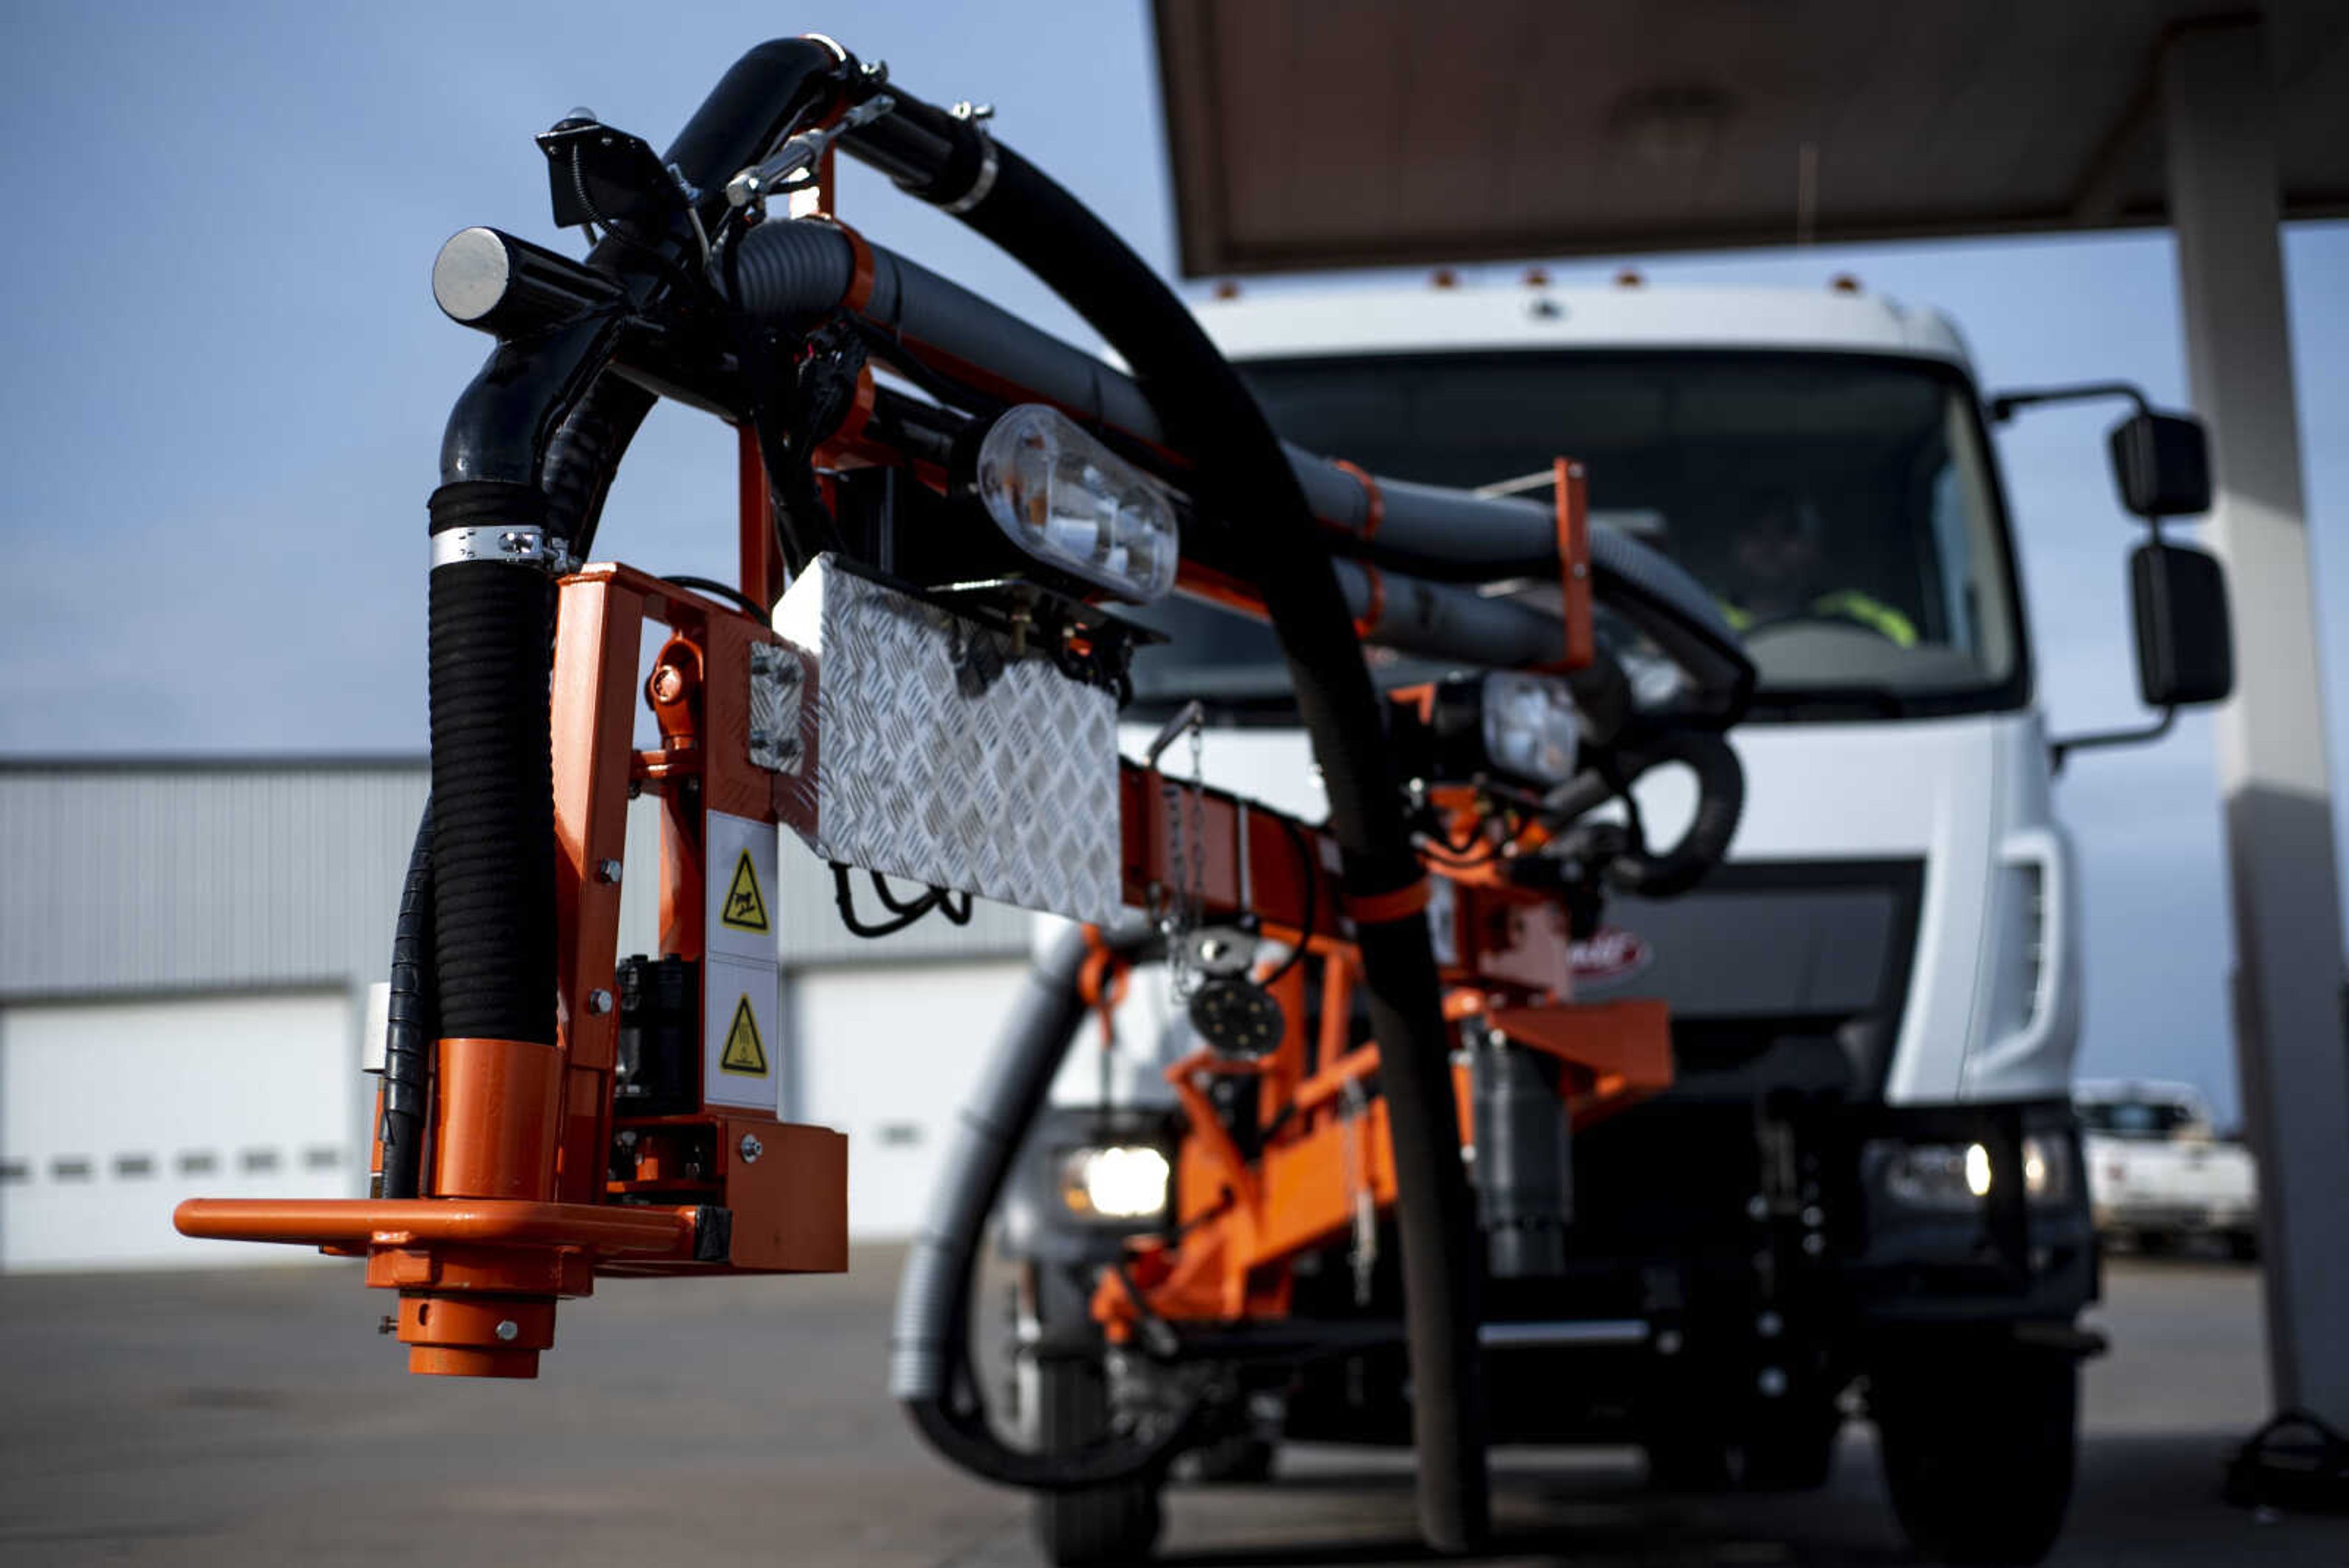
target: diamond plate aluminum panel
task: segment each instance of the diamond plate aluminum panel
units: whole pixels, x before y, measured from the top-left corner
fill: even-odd
[[[782,816],[821,857],[1091,922],[1112,919],[1120,906],[1120,831],[1114,699],[1107,692],[1069,679],[1042,656],[1013,657],[1009,639],[820,557],[790,588],[777,612],[776,629],[812,663],[812,700],[802,706],[803,767],[777,780]]]

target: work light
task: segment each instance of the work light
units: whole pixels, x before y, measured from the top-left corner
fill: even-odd
[[[1391,736],[1399,763],[1408,774],[1433,783],[1464,783],[1480,774],[1497,774],[1540,789],[1551,789],[1574,776],[1578,760],[1579,724],[1572,697],[1565,682],[1554,677],[1520,670],[1491,670],[1480,676],[1450,678],[1429,685],[1400,689],[1388,694],[1393,706]]]
[[[1063,1162],[1061,1189],[1063,1202],[1073,1213],[1100,1220],[1136,1220],[1153,1218],[1165,1210],[1172,1166],[1162,1150],[1144,1144],[1078,1148]]]
[[[1180,535],[1172,504],[1158,485],[1051,407],[1029,403],[1015,407],[999,418],[982,440],[976,463],[976,490],[986,512],[1011,544],[1030,557],[1129,602],[1148,603],[1164,597],[1174,583]]]

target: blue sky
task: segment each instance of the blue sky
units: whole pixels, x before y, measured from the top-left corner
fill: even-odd
[[[765,36],[826,28],[930,99],[993,101],[1001,131],[1171,270],[1172,216],[1146,8],[1106,0],[784,8],[770,5],[60,4],[17,0],[0,11],[0,132],[14,153],[1,176],[16,234],[0,261],[0,524],[19,595],[0,632],[0,753],[422,750],[423,513],[445,412],[484,348],[432,306],[429,265],[448,233],[480,221],[574,250],[550,225],[542,161],[528,139],[575,104],[663,144],[734,56]],[[2223,987],[2229,958],[2209,722],[2190,718],[2158,746],[2078,758],[2058,794],[2084,852],[2089,981],[2083,1071],[2189,1076],[2232,1106]],[[2165,235],[1782,251],[1641,262],[1651,279],[1822,286],[1837,271],[1961,321],[1986,387],[2121,377],[2177,405],[2187,396],[2172,247]],[[2026,418],[2002,436],[2047,708],[2059,732],[2133,717],[2122,560],[2134,537],[2111,497],[2098,408]],[[2349,505],[2349,223],[2292,229],[2286,250],[2319,600],[2349,605],[2349,553],[2333,534]],[[616,488],[603,547],[656,570],[731,574],[730,435],[705,416],[657,411]],[[978,240],[852,169],[843,207],[867,234],[1081,341],[1070,313]],[[2333,767],[2349,766],[2349,648],[2336,616],[2323,631]],[[1560,283],[1603,280],[1613,262],[1553,265]],[[1505,286],[1515,266],[1463,269],[1466,283]]]

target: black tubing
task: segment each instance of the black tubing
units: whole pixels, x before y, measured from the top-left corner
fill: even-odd
[[[1700,798],[1688,827],[1672,848],[1660,852],[1642,848],[1618,858],[1609,867],[1608,880],[1621,890],[1648,898],[1669,898],[1690,890],[1724,859],[1742,815],[1744,794],[1742,765],[1727,741],[1715,732],[1682,730],[1668,732],[1639,748],[1635,765],[1642,772],[1674,761],[1687,765],[1696,776]]]
[[[432,808],[428,796],[414,841],[396,919],[389,975],[378,1140],[381,1151],[380,1198],[410,1199],[421,1196],[422,1159],[431,1044],[437,1036],[432,993],[434,893],[431,856]]]
[[[655,395],[606,368],[568,415],[555,428],[543,458],[541,487],[549,500],[547,526],[552,536],[567,542],[574,555],[585,558],[593,545],[604,504],[622,456],[657,400]]]
[[[1250,391],[1172,290],[1094,214],[1016,153],[970,129],[966,140],[981,147],[980,173],[965,187],[901,184],[947,204],[1059,294],[1125,359],[1180,448],[1195,457],[1211,509],[1254,530],[1257,587],[1288,662],[1299,713],[1322,771],[1349,894],[1356,900],[1421,886],[1423,876],[1384,744],[1382,717],[1338,580],[1286,452]],[[1483,1266],[1474,1205],[1461,1161],[1456,1103],[1438,978],[1423,912],[1356,918],[1356,936],[1389,1106],[1405,1292],[1422,1532],[1439,1550],[1467,1551],[1485,1537],[1488,1518],[1479,1336]],[[840,144],[857,152],[856,132]]]
[[[1038,960],[958,1119],[956,1137],[933,1187],[929,1208],[901,1272],[890,1341],[890,1388],[921,1434],[948,1461],[999,1483],[1037,1490],[1071,1490],[1109,1484],[1163,1469],[1189,1439],[1191,1420],[1186,1413],[1149,1444],[1115,1440],[1076,1453],[1025,1453],[995,1438],[975,1395],[966,1407],[957,1403],[968,1380],[968,1326],[971,1275],[984,1227],[1087,1009],[1077,981],[1089,948],[1082,929],[1071,928]]]
[[[1617,856],[1607,867],[1607,879],[1618,889],[1651,898],[1671,897],[1690,890],[1725,857],[1744,810],[1744,781],[1739,758],[1723,736],[1709,731],[1672,730],[1643,734],[1619,745],[1602,766],[1588,768],[1545,798],[1547,807],[1568,822],[1628,790],[1640,776],[1656,767],[1677,762],[1690,767],[1697,781],[1698,803],[1688,827],[1671,848],[1659,852],[1642,845]]]
[[[441,566],[430,573],[429,601],[435,974],[441,1034],[555,1044],[554,846],[549,699],[554,596],[550,579],[534,566],[475,559]],[[543,493],[529,485],[476,483],[444,484],[430,499],[433,533],[461,526],[543,526],[549,507]]]
[[[1506,666],[1555,660],[1562,634],[1552,616],[1507,600],[1485,599],[1453,585],[1557,573],[1555,526],[1548,505],[1379,478],[1384,518],[1374,538],[1366,538],[1368,494],[1359,479],[1303,449],[1283,446],[1284,456],[1315,517],[1337,530],[1330,546],[1383,568],[1387,615],[1364,640],[1423,655]],[[1154,447],[1169,441],[1164,423],[1134,382],[1102,361],[883,247],[870,246],[874,288],[858,315],[897,346],[891,356],[931,374],[953,372],[939,358],[977,367],[1092,424]],[[1702,587],[1672,560],[1602,524],[1590,532],[1593,580],[1598,596],[1651,635],[1696,680],[1711,715],[1723,721],[1742,712],[1754,677],[1738,639]],[[729,256],[730,302],[736,309],[767,323],[801,320],[838,307],[849,287],[854,259],[847,234],[819,220],[762,223],[735,243]],[[1348,561],[1338,566],[1350,612],[1359,620],[1371,603],[1364,566]],[[966,394],[962,405],[992,408],[995,400]]]
[[[723,186],[735,173],[761,161],[779,138],[836,99],[849,68],[841,52],[830,45],[806,36],[770,40],[749,50],[726,72],[662,156],[702,193],[697,207],[706,223],[713,223],[729,211]]]

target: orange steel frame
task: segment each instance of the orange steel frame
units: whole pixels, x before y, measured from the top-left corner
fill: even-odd
[[[1148,906],[1179,885],[1209,922],[1253,915],[1268,938],[1305,947],[1319,966],[1319,1033],[1307,1035],[1309,965],[1293,966],[1273,987],[1288,1022],[1279,1045],[1261,1058],[1241,1059],[1197,1050],[1165,1070],[1188,1124],[1176,1156],[1170,1235],[1132,1241],[1123,1272],[1104,1271],[1092,1305],[1112,1343],[1127,1343],[1145,1319],[1231,1323],[1286,1315],[1295,1260],[1345,1232],[1364,1197],[1382,1213],[1396,1197],[1384,1100],[1361,1087],[1378,1073],[1380,1045],[1355,1033],[1352,999],[1361,963],[1349,934],[1335,846],[1320,832],[1222,792],[1184,784],[1129,763],[1123,780],[1126,902]],[[1513,886],[1494,859],[1472,865],[1432,855],[1429,867],[1443,890],[1428,899],[1450,1018],[1478,1021],[1511,1044],[1557,1058],[1566,1111],[1578,1129],[1669,1086],[1671,1074],[1666,1009],[1656,1001],[1572,1003],[1570,946],[1563,912],[1551,898]],[[1257,1077],[1261,1153],[1246,1158],[1213,1106],[1208,1088],[1219,1075]],[[1436,799],[1456,834],[1481,821],[1471,791],[1438,790]],[[1205,842],[1204,867],[1174,854],[1172,817]],[[1463,1145],[1473,1145],[1467,1066],[1455,1061]],[[1541,830],[1524,826],[1506,836],[1520,849],[1538,846]],[[1097,995],[1112,994],[1113,984],[1094,979]]]
[[[552,698],[558,942],[558,1044],[444,1038],[435,1047],[424,1198],[408,1200],[188,1200],[174,1217],[185,1234],[304,1243],[367,1260],[367,1283],[400,1293],[396,1328],[416,1373],[530,1377],[552,1340],[556,1300],[590,1293],[595,1273],[836,1272],[845,1268],[845,1138],[827,1129],[783,1124],[766,1112],[710,1104],[691,1114],[615,1120],[613,1088],[619,1020],[614,996],[621,884],[605,868],[625,866],[626,802],[647,791],[661,798],[661,951],[692,961],[703,957],[704,815],[714,810],[771,824],[779,819],[777,777],[749,763],[750,645],[781,641],[756,621],[626,566],[597,564],[561,581]],[[661,744],[640,752],[633,740],[639,648],[647,621],[671,628],[646,684]],[[630,1164],[616,1170],[614,1132],[629,1132]]]

